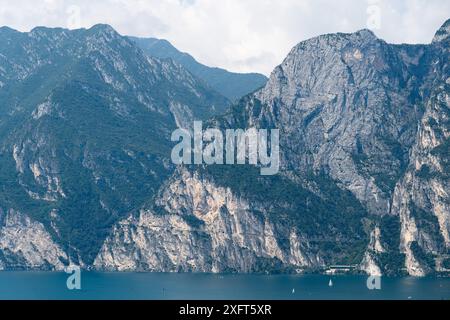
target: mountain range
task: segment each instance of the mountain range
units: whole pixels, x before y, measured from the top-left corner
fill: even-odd
[[[378,275],[409,275],[448,274],[450,267],[450,141],[450,93],[449,50],[450,20],[446,20],[430,44],[410,45],[387,44],[368,30],[323,35],[299,43],[273,72],[265,85],[262,76],[232,74],[200,65],[188,55],[180,53],[164,40],[123,37],[106,24],[78,30],[36,28],[27,34],[4,27],[0,29],[0,269],[60,270],[71,263],[98,270],[188,272],[323,272],[333,265],[346,265],[356,272]],[[170,133],[177,127],[188,128],[195,119],[203,120],[208,127],[280,129],[280,174],[273,176],[260,176],[258,167],[247,165],[174,166],[170,160]],[[242,92],[235,91],[236,77],[252,86],[240,85]]]
[[[169,42],[163,39],[130,37],[131,40],[135,41],[142,50],[151,56],[163,59],[168,58],[180,64],[193,74],[204,81],[215,90],[233,102],[246,95],[264,86],[268,78],[261,74],[255,73],[250,73],[246,74],[229,72],[228,71],[217,67],[213,68],[204,65],[195,60],[192,56],[187,53],[181,52],[177,49]]]

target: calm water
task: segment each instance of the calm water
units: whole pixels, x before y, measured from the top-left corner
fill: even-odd
[[[62,273],[24,272],[0,272],[0,299],[57,299],[61,300],[74,299],[213,299],[235,300],[246,299],[425,299],[450,299],[450,278],[425,278],[421,279],[408,277],[398,278],[382,278],[381,290],[368,290],[366,284],[366,277],[362,276],[287,275],[221,275],[199,274],[165,274],[143,273],[111,273],[83,272],[81,277],[82,291],[69,291],[66,286],[67,275]],[[328,286],[331,278],[334,286]]]

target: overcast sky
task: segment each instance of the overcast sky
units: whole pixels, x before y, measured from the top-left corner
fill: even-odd
[[[188,52],[204,64],[221,67],[234,71],[246,72],[253,71],[269,74],[275,66],[279,64],[294,45],[301,41],[320,34],[336,32],[352,32],[364,28],[370,28],[380,37],[391,43],[429,43],[435,32],[444,21],[450,17],[450,0],[260,0],[79,0],[0,0],[0,26],[6,25],[21,31],[28,31],[36,26],[63,27],[69,28],[88,27],[98,23],[108,23],[122,34],[135,36],[164,38],[172,42],[178,49]]]

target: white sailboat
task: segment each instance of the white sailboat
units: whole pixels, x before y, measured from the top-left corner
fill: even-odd
[[[329,287],[332,287],[333,285],[332,279],[330,279],[329,283]]]

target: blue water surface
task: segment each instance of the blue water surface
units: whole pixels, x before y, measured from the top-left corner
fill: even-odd
[[[382,277],[380,290],[369,290],[366,283],[368,277],[362,276],[289,275],[233,275],[148,273],[121,273],[81,272],[81,290],[68,290],[66,282],[69,275],[64,273],[48,272],[0,272],[0,299],[14,300],[19,299],[59,300],[88,299],[100,300],[107,299],[169,300],[200,299],[213,300],[217,299],[228,300],[236,300],[257,299],[268,300],[291,299],[295,300],[324,299],[337,299],[341,300],[354,299],[362,299],[366,300],[375,299],[403,300],[412,299],[450,299],[450,278]]]

